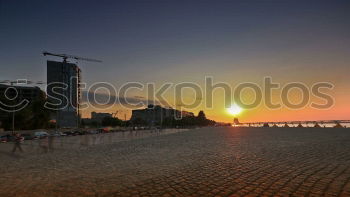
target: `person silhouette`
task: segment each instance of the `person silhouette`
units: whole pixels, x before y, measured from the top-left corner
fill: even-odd
[[[21,146],[21,143],[23,143],[24,139],[19,133],[16,133],[15,136],[14,142],[14,146],[12,152],[15,153],[17,149],[18,148],[20,152],[23,152],[23,150]]]

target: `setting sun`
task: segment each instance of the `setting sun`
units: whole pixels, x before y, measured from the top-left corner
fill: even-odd
[[[230,113],[232,115],[237,115],[241,113],[243,109],[239,106],[235,104],[234,104],[229,108],[227,109],[228,113]]]

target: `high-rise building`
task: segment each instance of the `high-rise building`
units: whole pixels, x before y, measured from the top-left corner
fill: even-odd
[[[48,101],[52,104],[50,107],[57,110],[57,113],[54,115],[56,120],[59,127],[78,127],[80,115],[79,110],[79,105],[81,97],[81,94],[79,86],[81,79],[81,71],[79,67],[75,64],[66,62],[47,61],[47,91]]]

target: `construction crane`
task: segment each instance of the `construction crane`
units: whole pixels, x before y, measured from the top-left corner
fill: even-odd
[[[63,58],[63,63],[67,63],[67,59],[81,60],[85,61],[96,62],[103,62],[100,60],[94,59],[82,57],[74,56],[75,55],[62,54],[58,54],[52,53],[45,51],[44,51],[41,53],[45,56],[52,56],[59,57]],[[79,108],[79,104],[78,102],[77,109],[78,113],[77,126],[79,129],[79,119],[80,115]],[[78,86],[80,86],[80,81],[78,81]],[[58,110],[57,113],[56,118],[58,115]],[[56,131],[57,129],[57,123],[56,125]]]
[[[117,116],[119,112],[124,112],[124,121],[126,121],[126,111],[122,110],[117,110],[116,112],[112,113],[111,113],[113,118],[119,118]]]
[[[56,54],[45,51],[44,50],[42,54],[45,56],[54,56],[63,58],[63,62],[66,63],[67,61],[67,59],[84,60],[83,61],[97,62],[101,63],[102,61],[100,60],[88,58],[80,57],[72,55],[64,54]]]
[[[112,117],[115,118],[116,118],[119,111],[118,110],[114,113],[112,113]]]

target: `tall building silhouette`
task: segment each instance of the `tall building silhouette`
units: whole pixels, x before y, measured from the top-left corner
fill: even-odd
[[[79,84],[81,80],[81,71],[79,67],[75,64],[66,62],[47,61],[47,84],[48,82],[47,91],[48,99],[50,103],[50,108],[56,109],[56,113],[53,115],[55,118],[59,127],[77,127],[79,120],[79,106],[81,95]]]

